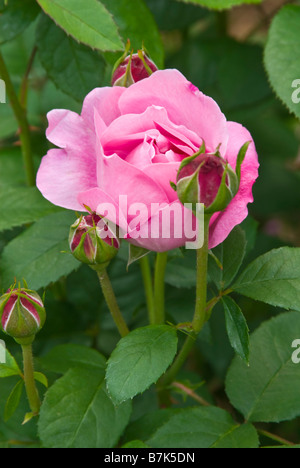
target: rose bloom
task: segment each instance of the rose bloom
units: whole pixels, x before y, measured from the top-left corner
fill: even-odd
[[[196,153],[204,141],[206,146],[206,153],[213,153],[218,149],[223,159],[235,170],[238,152],[245,142],[251,141],[241,168],[241,179],[239,191],[224,211],[213,214],[210,222],[209,249],[224,241],[234,227],[243,221],[248,214],[247,205],[253,201],[252,187],[258,175],[258,158],[251,135],[242,125],[227,120],[214,100],[204,95],[177,70],[168,69],[159,71],[127,88],[119,87],[104,87],[93,90],[84,100],[81,116],[68,110],[53,110],[48,115],[49,125],[46,136],[59,149],[51,149],[43,159],[37,175],[37,186],[44,196],[53,203],[68,209],[85,211],[85,205],[100,215],[108,214],[99,212],[99,206],[108,203],[115,207],[117,218],[113,221],[128,232],[128,241],[150,250],[165,251],[184,245],[188,240],[183,233],[178,239],[174,228],[168,238],[147,235],[152,232],[160,232],[161,213],[171,214],[175,204],[179,203],[176,192],[169,184],[175,181],[180,164],[183,159]],[[141,224],[135,226],[133,212],[129,208],[141,203],[149,209],[143,215]],[[181,205],[183,224],[188,210]],[[123,206],[120,202],[120,196],[127,196],[127,203]],[[146,234],[140,238],[137,233]]]

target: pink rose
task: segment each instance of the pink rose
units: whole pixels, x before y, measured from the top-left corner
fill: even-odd
[[[247,204],[253,201],[252,187],[258,175],[258,158],[251,135],[241,124],[227,121],[214,100],[204,95],[177,70],[159,71],[127,88],[117,87],[107,87],[94,89],[85,99],[81,115],[65,110],[53,110],[48,114],[49,124],[46,137],[59,148],[50,150],[43,159],[37,175],[37,186],[44,196],[54,204],[73,210],[83,210],[85,205],[99,214],[99,206],[104,203],[114,205],[117,215],[116,223],[129,232],[128,241],[154,251],[166,251],[183,245],[188,240],[184,234],[178,239],[173,229],[170,238],[163,238],[159,226],[162,213],[171,213],[178,201],[177,194],[170,185],[176,178],[181,161],[197,152],[204,140],[207,153],[214,153],[218,147],[222,157],[234,170],[239,150],[246,141],[251,141],[241,168],[241,179],[239,191],[224,211],[215,214],[211,217],[209,247],[213,248],[224,240],[235,226],[243,221],[248,213]],[[138,203],[150,209],[142,214],[139,225],[134,224],[134,213],[129,208]],[[190,212],[182,206],[182,224]],[[120,203],[122,196],[127,196],[127,204]],[[154,231],[161,233],[157,236],[146,235]],[[143,238],[136,233],[146,233]]]

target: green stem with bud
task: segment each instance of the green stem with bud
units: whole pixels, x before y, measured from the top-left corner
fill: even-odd
[[[98,266],[97,268],[94,268],[97,273],[102,290],[104,296],[108,307],[114,321],[122,338],[124,337],[130,332],[120,310],[109,278],[107,273],[106,268]]]
[[[173,364],[164,376],[160,379],[160,387],[165,387],[172,383],[185,362],[191,351],[194,346],[197,335],[199,334],[207,320],[206,306],[207,294],[207,276],[208,254],[209,225],[210,217],[209,215],[204,215],[204,242],[201,248],[197,250],[197,274],[196,297],[196,301],[194,317],[192,323],[193,332],[188,336],[182,348],[176,358]]]
[[[152,274],[149,262],[148,256],[145,256],[139,259],[142,274],[145,292],[147,306],[149,319],[150,324],[155,324],[156,319],[155,314],[155,307],[153,291],[152,276]]]
[[[21,345],[22,349],[23,356],[24,370],[24,379],[26,391],[31,410],[34,415],[38,415],[40,408],[41,404],[37,388],[36,387],[34,376],[33,358],[32,351],[32,344],[24,344],[26,345]]]
[[[162,253],[157,253],[155,266],[154,281],[154,312],[155,316],[154,317],[153,324],[163,324],[165,320],[165,272],[167,264],[167,251]]]

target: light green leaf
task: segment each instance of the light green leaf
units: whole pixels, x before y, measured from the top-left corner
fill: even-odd
[[[123,445],[121,448],[148,448],[150,447],[143,442],[139,440],[133,440]]]
[[[177,350],[177,339],[176,330],[171,327],[164,325],[153,325],[141,328],[135,330],[120,340],[116,348],[113,352],[108,362],[106,377],[108,391],[116,404],[131,398],[147,389],[151,384],[155,383],[158,379],[166,370],[173,360]]]
[[[9,396],[5,406],[4,415],[4,420],[5,422],[9,420],[12,417],[16,410],[19,404],[21,398],[24,385],[24,381],[23,380],[19,380],[13,389]]]
[[[300,57],[300,37],[299,33],[300,25],[300,6],[292,5],[287,5],[280,10],[273,20],[269,32],[268,39],[265,50],[265,65],[271,84],[277,95],[289,109],[293,113],[300,119],[300,69],[299,65]]]
[[[37,220],[54,212],[61,211],[60,208],[50,203],[45,199],[42,196],[36,187],[20,187],[16,188],[12,188],[1,191],[0,196],[1,215],[0,220],[0,231],[23,225]]]
[[[47,378],[43,373],[39,372],[34,372],[34,379],[42,384],[44,387],[48,388],[48,382]]]
[[[300,248],[283,247],[278,249],[273,250],[257,258],[249,265],[245,269],[232,287],[233,290],[248,297],[265,302],[272,305],[288,309],[300,310]]]
[[[235,358],[228,372],[226,382],[226,392],[233,406],[239,410],[248,421],[277,422],[294,418],[300,416],[300,395],[299,391],[300,381],[300,365],[293,363],[292,356],[295,351],[292,347],[293,340],[300,338],[300,312],[290,312],[282,314],[263,324],[250,336],[250,356],[249,367],[239,357]]]
[[[75,216],[70,212],[64,210],[41,219],[23,233],[7,244],[3,251],[1,261],[1,266],[2,286],[5,288],[10,286],[15,278],[20,279],[25,278],[28,284],[30,284],[32,289],[37,289],[45,287],[51,283],[68,274],[80,266],[79,262],[73,258],[71,254],[62,252],[69,252],[69,248],[67,239],[70,225],[74,222]]]
[[[133,263],[138,260],[147,255],[150,251],[146,249],[129,244],[129,256],[127,266],[128,267]]]
[[[0,44],[2,44],[13,39],[18,35],[22,33],[35,19],[39,12],[39,8],[35,1],[36,0],[10,0],[6,6],[3,5],[3,0],[0,4]]]
[[[241,310],[234,300],[230,297],[226,296],[222,298],[223,307],[225,312],[226,327],[229,340],[233,348],[240,357],[248,363],[249,359],[249,330],[244,316]]]
[[[5,362],[0,363],[0,378],[9,377],[14,375],[18,375],[22,376],[22,373],[16,361],[12,355],[11,355],[7,349],[3,352],[3,345],[0,339],[0,354],[2,358],[3,353],[5,356]]]
[[[38,2],[46,14],[50,16],[66,33],[71,35],[75,39],[84,44],[94,49],[98,49],[104,51],[117,51],[123,49],[123,44],[119,36],[117,27],[110,14],[100,1],[94,0],[84,0],[84,2],[78,2],[78,0],[38,0]]]
[[[39,50],[39,57],[48,75],[53,81],[57,87],[67,94],[71,95],[74,99],[81,102],[88,93],[93,89],[102,85],[103,81],[106,64],[100,54],[81,44],[79,44],[62,30],[55,25],[46,15],[43,14],[37,28],[37,42]]]
[[[103,355],[93,349],[80,345],[70,343],[57,346],[50,351],[47,355],[40,358],[39,361],[44,368],[50,371],[65,374],[70,368],[79,367],[86,368],[91,367],[96,372],[104,371],[106,366],[106,361]]]
[[[179,0],[185,3],[191,3],[195,4],[212,9],[221,10],[228,9],[234,6],[245,4],[257,4],[262,2],[262,0]]]
[[[188,408],[174,415],[164,424],[160,427],[150,439],[146,441],[149,446],[155,448],[253,448],[258,448],[258,437],[253,425],[247,424],[241,426],[235,423],[229,413],[221,409],[214,407],[196,408]]]
[[[47,391],[40,413],[39,428],[39,434],[44,447],[49,448],[109,448],[115,446],[129,420],[131,409],[131,402],[127,402],[117,407],[114,406],[107,393],[103,381],[103,376],[90,368],[76,368],[70,370]]]

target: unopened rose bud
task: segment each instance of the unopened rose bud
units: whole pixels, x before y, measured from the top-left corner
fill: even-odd
[[[16,289],[9,289],[0,299],[0,307],[1,329],[7,334],[14,338],[19,344],[29,344],[33,341],[35,336],[42,328],[45,322],[46,314],[43,302],[39,295],[34,291],[24,288],[20,288]]]
[[[150,76],[154,72],[158,70],[158,69],[154,62],[146,55],[144,51],[141,50],[137,53],[128,55],[120,61],[118,61],[116,66],[113,72],[112,81],[112,86],[119,86],[128,87],[135,83],[144,79]]]
[[[216,153],[206,153],[204,145],[195,155],[184,160],[179,169],[177,176],[177,184],[176,188],[178,197],[182,203],[191,203],[194,205],[197,203],[203,203],[205,208],[205,213],[210,214],[224,210],[237,193],[239,186],[239,178],[237,174],[231,167],[228,162],[223,159],[217,150]]]
[[[116,255],[120,246],[119,241],[114,233],[109,228],[104,219],[94,213],[86,216],[82,216],[71,226],[69,238],[69,243],[72,254],[80,261],[91,266],[100,265],[107,266],[109,263]]]

